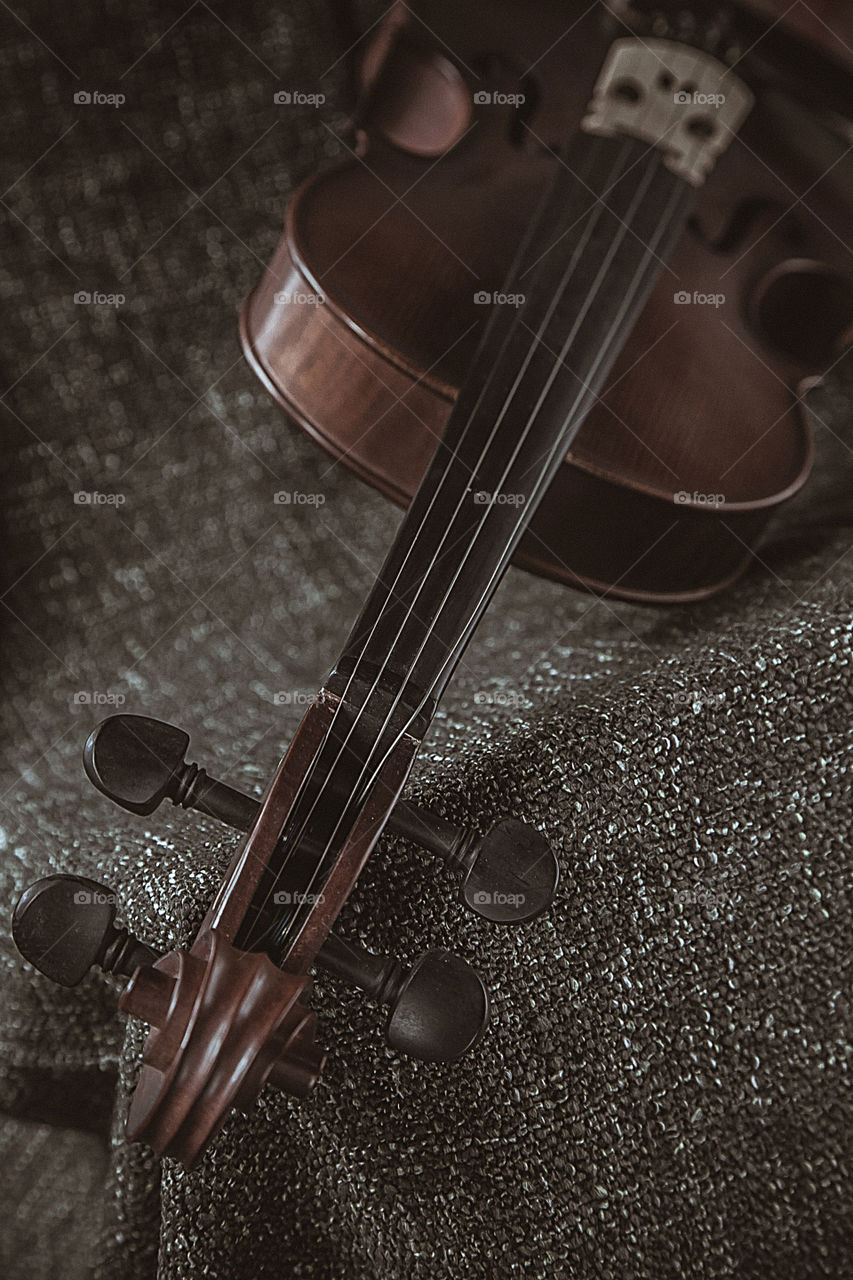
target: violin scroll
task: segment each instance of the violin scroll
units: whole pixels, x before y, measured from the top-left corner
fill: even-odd
[[[315,1043],[317,1018],[302,1002],[310,994],[311,978],[281,971],[265,954],[239,951],[215,929],[201,933],[190,950],[161,954],[115,924],[117,895],[105,886],[82,877],[55,875],[35,883],[21,897],[13,917],[13,936],[22,955],[42,973],[64,986],[76,986],[93,967],[129,979],[118,1006],[151,1026],[143,1055],[144,1067],[128,1118],[129,1135],[191,1166],[233,1107],[247,1108],[267,1082],[296,1096],[306,1096],[318,1082],[325,1056]],[[481,979],[465,961],[443,950],[426,953],[408,970],[393,958],[379,955],[331,934],[318,955],[318,964],[389,1008],[385,1042],[393,1049],[428,1062],[453,1062],[480,1040],[489,1020],[489,998]]]
[[[160,1155],[175,1156],[190,1167],[233,1107],[247,1108],[267,1081],[301,1097],[309,1093],[319,1078],[325,1056],[315,1044],[316,1015],[300,1004],[310,987],[310,978],[284,973],[264,955],[239,952],[213,930],[201,935],[189,952],[174,950],[163,956],[114,923],[118,898],[109,888],[82,877],[55,875],[37,882],[20,897],[13,918],[13,937],[22,955],[44,975],[65,986],[76,986],[93,966],[130,980],[119,1001],[120,1007],[151,1025],[143,1056],[144,1068],[130,1110],[127,1129],[132,1138],[147,1141]]]
[[[145,1020],[151,1027],[143,1053],[143,1069],[131,1102],[127,1125],[129,1138],[149,1144],[158,1154],[176,1157],[190,1168],[233,1109],[247,1110],[268,1080],[296,1096],[306,1096],[318,1081],[326,1056],[315,1043],[317,1016],[301,1003],[311,979],[282,971],[265,954],[240,952],[214,929],[201,934],[189,952],[171,951],[152,966],[138,967],[121,997],[120,1008]]]

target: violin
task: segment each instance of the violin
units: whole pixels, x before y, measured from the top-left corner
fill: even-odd
[[[545,407],[548,413],[574,373],[587,378],[590,402],[513,555],[522,567],[601,593],[656,603],[700,600],[728,584],[747,567],[770,515],[802,486],[811,470],[812,442],[802,397],[838,359],[853,319],[853,266],[849,244],[853,175],[848,157],[853,17],[845,5],[795,6],[797,33],[741,7],[692,2],[668,19],[665,5],[537,3],[532,11],[513,0],[490,2],[485,36],[482,8],[431,1],[395,7],[361,57],[357,143],[343,161],[304,182],[289,206],[284,236],[265,276],[244,307],[240,331],[248,360],[275,398],[328,452],[399,504],[409,504],[447,430],[452,408],[472,377],[487,318],[496,340],[512,327],[517,345],[548,341],[537,359],[565,365]],[[533,295],[552,296],[560,281],[559,248],[571,242],[591,265],[622,231],[656,278],[633,310],[609,299],[617,353],[607,376],[591,375],[577,347],[562,351],[563,324],[539,340]],[[645,172],[642,148],[657,128],[670,130],[669,172],[676,153],[709,157],[701,170],[682,167],[690,208],[668,209],[656,179],[637,222],[630,203]],[[650,122],[619,167],[606,169],[604,137],[633,112]],[[692,48],[715,41],[733,69],[714,86],[691,71]],[[676,68],[655,42],[661,36],[688,49]],[[638,54],[620,43],[633,32],[644,42]],[[553,185],[549,204],[532,230],[538,203]],[[580,296],[595,277],[575,274]],[[789,10],[780,4],[760,6],[778,18]],[[596,86],[609,49],[608,80]],[[620,289],[608,272],[603,288]],[[820,51],[799,36],[823,40]]]
[[[513,819],[467,831],[402,798],[445,686],[511,561],[580,585],[656,602],[701,598],[740,573],[770,510],[805,481],[811,449],[797,394],[835,359],[853,320],[853,288],[842,233],[846,188],[832,168],[795,199],[786,160],[804,184],[825,151],[842,147],[851,75],[835,53],[743,6],[611,4],[583,13],[581,5],[495,1],[487,11],[441,3],[397,5],[363,49],[356,152],[345,162],[307,182],[291,203],[284,240],[241,317],[246,354],[273,394],[330,451],[409,509],[342,651],[260,801],[223,784],[187,758],[188,734],[144,715],[109,716],[84,746],[85,773],[102,793],[131,812],[148,816],[164,801],[217,818],[245,833],[191,946],[162,955],[118,925],[115,893],[75,875],[52,876],[28,888],[14,910],[13,933],[20,952],[48,978],[72,987],[94,966],[127,979],[118,1005],[151,1027],[128,1117],[128,1136],[192,1166],[234,1109],[249,1109],[265,1084],[305,1097],[320,1080],[325,1056],[310,995],[313,970],[323,967],[387,1007],[386,1043],[425,1061],[453,1061],[479,1044],[489,1021],[489,993],[471,965],[445,950],[426,953],[409,969],[333,932],[336,920],[386,827],[431,851],[459,881],[461,905],[494,924],[514,928],[546,912],[559,888],[559,861],[540,831]],[[791,130],[786,86],[811,134]]]

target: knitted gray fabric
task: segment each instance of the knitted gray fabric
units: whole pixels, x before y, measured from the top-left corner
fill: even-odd
[[[126,1144],[121,1129],[145,1030],[115,1015],[116,984],[94,975],[70,993],[32,973],[3,934],[0,1106],[19,1115],[5,1145],[24,1154],[7,1169],[7,1203],[20,1202],[7,1277],[76,1276],[87,1253],[104,1279],[495,1277],[853,1276],[850,1085],[850,760],[853,465],[844,435],[853,398],[841,369],[815,402],[820,467],[807,492],[783,513],[757,567],[723,599],[659,612],[590,598],[511,570],[454,681],[409,789],[448,816],[485,826],[513,814],[547,831],[561,856],[563,887],[552,913],[524,929],[499,930],[462,913],[452,882],[416,851],[385,839],[340,919],[341,932],[408,959],[435,945],[466,955],[489,980],[495,1019],[482,1047],[453,1068],[398,1059],[383,1047],[380,1012],[327,978],[315,985],[328,1070],[311,1100],[296,1102],[267,1090],[248,1116],[233,1116],[194,1173]],[[215,823],[169,810],[139,821],[109,806],[83,779],[79,751],[93,724],[116,705],[179,722],[192,733],[194,756],[236,785],[260,792],[339,648],[392,536],[399,514],[315,449],[273,406],[239,356],[236,311],[277,243],[285,200],[301,177],[340,152],[345,123],[344,38],[328,7],[303,1],[179,6],[111,1],[3,13],[8,206],[0,287],[9,304],[3,344],[7,415],[3,820],[2,895],[7,906],[38,875],[72,870],[118,889],[126,923],[154,946],[189,942],[237,841]],[[99,1157],[89,1136],[44,1138],[44,1120],[102,1132],[118,1075],[106,1196],[92,1192]],[[277,108],[272,93],[322,84],[326,104]],[[276,507],[272,495],[284,487],[325,494],[323,507]],[[64,1273],[54,1233],[88,1214],[89,1231],[68,1234]],[[79,91],[125,94],[120,107],[72,102]],[[120,305],[74,303],[79,291],[125,295]],[[80,490],[125,499],[75,506]],[[53,1161],[57,1173],[36,1182],[34,1165]]]

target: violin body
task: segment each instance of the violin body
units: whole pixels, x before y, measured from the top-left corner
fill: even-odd
[[[399,504],[408,504],[422,477],[468,371],[489,309],[480,299],[498,297],[523,233],[589,103],[598,69],[619,27],[600,10],[576,3],[576,21],[566,37],[566,4],[496,0],[484,25],[481,10],[432,0],[394,10],[363,58],[357,153],[304,183],[289,206],[284,237],[264,278],[246,302],[240,327],[247,357],[272,394],[324,448]],[[826,171],[833,148],[845,150],[824,126],[770,92],[757,105],[701,190],[692,218],[521,542],[515,563],[572,584],[640,601],[697,600],[726,585],[746,567],[770,514],[807,479],[812,449],[802,394],[838,356],[838,342],[853,319],[853,279],[845,237],[853,185],[848,164]]]

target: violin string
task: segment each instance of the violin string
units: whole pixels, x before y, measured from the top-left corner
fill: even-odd
[[[505,554],[496,566],[476,607],[469,625],[457,641],[438,674],[424,691],[421,703],[407,725],[400,733],[404,735],[420,714],[435,689],[440,686],[446,670],[451,669],[465,645],[478,620],[478,614],[483,602],[487,600],[503,571],[527,520],[526,516],[521,516],[512,535]],[[661,221],[658,226],[658,232],[651,245],[645,245],[648,251],[625,296],[619,313],[615,318],[609,334],[602,345],[600,356],[589,376],[594,377],[600,364],[607,356],[610,349],[613,335],[618,331],[642,281],[652,257],[656,255],[659,243],[670,227],[670,217],[674,206],[681,194],[681,190],[676,188]],[[566,341],[561,354],[533,412],[525,435],[529,431],[547,396],[550,387],[574,338],[573,331]],[[549,453],[548,464],[535,486],[531,498],[534,509],[548,477],[548,472],[554,461],[557,451],[565,447],[565,437],[555,443],[554,447]],[[438,624],[445,606],[472,550],[473,543],[469,543],[464,557],[447,589],[435,615],[434,625]],[[399,694],[393,704],[380,731],[376,746],[380,746],[381,740],[401,700]],[[606,275],[609,263],[606,259],[588,296],[587,307],[598,291],[601,279]],[[399,741],[399,736],[380,762],[365,790],[369,791],[391,752]],[[520,444],[514,452],[498,485],[498,491],[506,481],[519,451]],[[376,754],[376,750],[367,759],[355,787],[360,786]],[[424,637],[419,650],[410,666],[410,671],[424,650],[433,633],[429,631]],[[641,202],[646,190],[642,186],[635,195],[634,203],[628,217],[632,217],[637,203]],[[331,846],[346,815],[342,813],[327,847]],[[321,859],[312,878],[310,889],[321,872],[325,862]],[[582,401],[584,392],[582,390],[571,412],[575,412]],[[548,317],[540,329],[540,337],[547,327]],[[618,246],[618,240],[609,256],[611,260]],[[484,513],[484,518],[480,523],[481,529],[489,513]],[[441,550],[440,546],[433,559],[434,564]],[[651,180],[654,168],[647,176],[647,182]],[[527,471],[535,464],[531,463]]]
[[[354,663],[332,718],[305,774],[292,804],[292,810],[296,809],[310,781],[314,767],[333,734],[361,661],[383,619],[385,604],[383,603]],[[386,602],[393,596],[415,546],[419,534],[426,524],[433,509],[451,472],[453,457],[451,453],[424,515],[393,581],[386,593]],[[550,182],[530,223],[517,252],[508,278],[513,279],[516,271],[522,264],[538,227],[539,217],[547,207],[552,193]],[[597,201],[590,211],[591,216],[582,236],[580,248],[572,257],[572,272],[577,264],[582,250],[600,218],[602,205]],[[624,177],[623,160],[629,149],[625,144],[608,175],[605,195]],[[489,389],[490,381],[486,379],[460,433],[460,440],[470,427]],[[493,367],[498,367],[508,345],[521,327],[521,316],[517,315],[504,337]],[[594,148],[589,148],[579,178],[585,185],[595,158]],[[359,711],[366,707],[387,667],[387,662],[381,668]],[[356,729],[357,720],[352,725],[329,772],[333,770]],[[322,795],[322,785],[310,811],[295,838],[300,838]],[[470,474],[474,475],[495,435],[496,428],[493,429],[476,465]],[[259,915],[263,912],[276,888],[277,880],[259,906]],[[416,600],[409,607],[400,629],[405,625],[414,611]],[[532,286],[545,270],[540,259]],[[446,533],[438,547],[436,559],[444,545]],[[235,870],[235,877],[240,873],[242,862]],[[530,349],[530,355],[536,348],[533,342]],[[488,341],[488,335],[484,335],[483,345]],[[253,935],[250,928],[247,944]],[[222,894],[223,902],[227,895],[226,891]],[[568,284],[568,278],[564,278],[563,284]]]
[[[620,326],[642,282],[646,271],[668,229],[669,220],[674,212],[674,208],[687,192],[683,189],[676,187],[660,220],[649,253],[639,267],[624,298],[620,316],[616,319],[601,348],[600,357],[590,371],[590,378],[594,377],[603,361],[607,358],[614,333]],[[522,517],[517,523],[502,560],[495,569],[474,610],[475,618],[483,601],[487,599],[496,579],[501,573],[514,548],[515,542],[526,526],[527,521]],[[435,688],[441,685],[448,667],[452,668],[457,652],[464,647],[470,637],[470,626],[461,636],[442,668],[438,672],[415,716],[419,715]],[[541,489],[545,486],[548,468],[547,464],[536,483],[529,505],[535,506]],[[548,465],[553,462],[555,454],[565,445],[562,437],[548,453]],[[562,364],[568,349],[564,346],[557,363]],[[583,393],[578,398],[572,412],[583,398]],[[585,383],[584,392],[590,389]]]
[[[673,207],[685,196],[684,188],[675,187],[666,210],[659,222],[652,246],[646,246],[650,251],[641,263],[623,300],[619,316],[614,322],[601,348],[598,359],[590,372],[590,377],[594,377],[599,367],[610,351],[612,340],[633,300],[659,244],[669,228],[669,220],[674,211]],[[365,794],[369,793],[399,742],[418,717],[431,696],[431,690],[427,690],[406,727],[402,729],[393,743],[389,746],[367,783],[363,785],[363,778],[370,766],[369,757],[356,784]],[[503,571],[515,541],[519,537],[527,522],[523,514],[517,522],[505,556],[495,568],[489,581],[481,595],[473,616],[475,620],[482,601],[487,600],[495,582]],[[549,468],[564,445],[564,440],[560,437],[548,452],[548,465],[542,470],[531,497],[531,506],[535,504],[546,483]],[[431,687],[440,684],[444,670],[454,662],[458,650],[464,646],[467,637],[463,634],[446,661]],[[470,553],[470,546],[439,608],[439,616]],[[377,738],[377,747],[399,702],[399,694],[396,703],[390,710]],[[342,814],[328,843],[327,850],[331,847],[345,815]],[[557,368],[562,364],[572,339],[570,338],[564,346],[557,363]],[[424,638],[415,662],[429,640],[431,632]],[[323,864],[319,864],[308,891],[312,888]],[[583,397],[583,390],[575,403],[572,412],[576,409]],[[502,479],[503,484],[512,465],[511,460]],[[592,290],[589,301],[594,298],[596,291]],[[534,414],[541,408],[541,400]],[[556,370],[551,377],[551,382],[556,375]],[[619,238],[624,239],[624,233]]]
[[[643,180],[636,190],[622,230],[616,238],[585,301],[584,308],[576,319],[560,355],[532,412],[500,480],[496,488],[496,492],[501,489],[511,471],[517,457],[532,429],[568,351],[587,312],[600,289],[613,258],[625,237],[630,221],[643,198],[657,166],[649,166]],[[585,232],[546,314],[534,341],[531,345],[521,369],[495,423],[472,474],[475,475],[487,454],[494,437],[511,405],[514,396],[533,355],[539,346],[555,311],[573,274],[586,241],[600,218],[602,205],[598,204]],[[372,687],[357,713],[355,719],[342,743],[337,755],[328,772],[328,776],[332,776],[334,770],[356,729],[360,718],[364,712],[386,669],[393,649],[413,613],[426,582],[441,554],[450,529],[466,497],[463,492],[415,596],[390,647],[384,663],[375,679]],[[472,553],[477,540],[491,513],[488,504],[477,528],[471,537],[462,559],[434,617],[431,629],[426,632],[414,661],[418,660],[432,636],[446,604],[452,593],[457,581]],[[610,349],[612,337],[621,325],[625,314],[647,268],[649,258],[654,254],[654,249],[646,246],[649,251],[643,261],[627,294],[623,300],[619,314],[613,324],[590,374],[592,378]],[[368,791],[384,766],[385,762],[408,729],[415,721],[430,698],[432,689],[440,682],[441,674],[423,696],[420,706],[396,740],[388,749],[367,786]],[[506,555],[496,567],[481,599],[487,599],[497,577],[503,570],[517,538],[523,530],[528,518],[525,512],[520,515],[512,535]],[[324,867],[327,855],[343,822],[347,812],[346,807],[341,814],[334,830],[318,862],[308,887],[309,892]],[[401,701],[403,690],[403,685],[395,698],[376,739],[376,747],[380,746],[383,737]],[[296,843],[305,830],[323,795],[322,784],[311,807],[295,837]],[[532,500],[534,507],[547,476],[547,466],[535,485]],[[371,754],[369,754],[353,790],[354,794],[362,786],[364,777],[371,765]],[[467,633],[460,640],[451,652],[442,670],[454,661],[456,653],[463,647],[467,639]],[[667,215],[659,224],[655,246],[666,230],[669,222],[669,209]],[[566,446],[561,438],[549,452],[549,467],[553,462],[557,451]],[[621,168],[626,148],[624,147],[607,181],[612,181],[614,171]],[[363,655],[382,616],[382,610],[362,649]],[[465,427],[469,427],[482,400],[482,391]],[[584,387],[577,398],[569,416],[576,410],[588,388]],[[434,503],[438,488],[442,486],[451,469],[449,463],[433,496]],[[504,340],[504,349],[517,327],[517,322],[511,328]],[[320,751],[333,731],[335,717],[330,725]],[[404,562],[389,593],[393,594],[394,588],[405,566]],[[344,694],[344,700],[355,673],[355,666]],[[477,615],[475,611],[471,629],[476,625]],[[421,527],[427,521],[425,515]],[[433,506],[431,502],[427,515]],[[261,911],[268,900],[268,894]]]
[[[383,618],[383,604],[354,664],[330,723],[314,753],[290,807],[295,810],[311,780],[314,768],[333,733],[355,676],[358,666]],[[537,228],[539,220],[549,202],[552,186],[550,182],[546,186],[539,203],[526,228],[509,272],[509,278],[514,278],[516,271],[520,269]],[[450,449],[447,468],[441,477],[425,514],[393,582],[387,590],[386,601],[394,595],[395,589],[412,553],[417,536],[427,521],[449,472],[454,451]],[[234,884],[242,872],[245,858],[241,858],[228,880],[222,887],[213,910],[213,924],[216,924]],[[519,318],[515,316],[512,327],[504,336],[495,364],[496,366],[520,323]],[[488,390],[487,379],[460,436],[465,433]],[[584,184],[594,157],[591,151],[585,159],[579,177]],[[535,265],[534,283],[544,271],[541,258]],[[262,911],[269,898],[269,894],[258,910]],[[438,445],[439,450],[446,447],[442,438]],[[608,195],[611,188],[606,188],[604,195]],[[482,343],[488,341],[485,333]]]
[[[559,372],[561,364],[566,355],[589,308],[599,292],[609,266],[626,236],[631,220],[645,195],[647,188],[659,166],[655,155],[655,163],[650,165],[634,193],[629,210],[620,230],[611,245],[606,259],[584,301],[584,305],[574,323],[567,339],[533,411],[529,417],[496,489],[500,490],[535,424],[539,411]],[[512,403],[523,376],[540,344],[555,311],[561,302],[588,240],[603,215],[604,204],[600,202],[596,206],[580,241],[576,247],[532,343],[530,343],[520,372],[517,376],[483,447],[472,474],[476,474],[485,459],[503,420]],[[360,720],[388,665],[393,648],[412,615],[431,572],[440,557],[451,527],[465,500],[466,489],[460,497],[416,593],[389,648],[388,652],[367,696],[358,710],[354,720],[327,772],[327,778],[332,776],[337,765],[353,736]],[[491,507],[487,504],[476,531],[472,536],[435,616],[430,630],[426,633],[417,656],[421,654],[432,635],[441,612],[472,553],[478,537],[491,513]],[[343,810],[310,879],[308,887],[303,893],[309,895],[325,865],[327,854],[349,810],[348,804]],[[606,181],[616,184],[625,173],[624,159],[630,152],[630,141],[623,145]],[[293,837],[294,845],[298,843],[323,797],[323,782],[310,808]],[[401,703],[403,685],[394,699],[376,739],[376,747],[378,748],[395,712]],[[354,795],[360,788],[364,792],[363,780],[376,754],[370,752],[352,791]],[[405,733],[404,728],[388,749],[376,773],[380,772],[385,760],[394,750]],[[474,411],[469,415],[465,429],[471,426],[477,408],[483,399],[481,393]],[[527,522],[526,513],[521,513],[516,529],[522,528]],[[273,884],[260,908],[262,912],[275,888]],[[449,463],[439,482],[444,483],[450,471]],[[584,388],[573,407],[573,411],[583,398]],[[621,322],[621,317],[611,329],[611,334],[615,332]],[[520,326],[520,318],[512,327],[512,333]],[[407,729],[417,718],[417,714],[408,721]],[[646,255],[643,264],[643,272],[650,255]],[[391,588],[399,582],[400,570]],[[595,372],[602,357],[594,365]],[[626,305],[623,299],[622,315]],[[370,637],[361,651],[366,649]],[[422,528],[426,520],[425,516],[421,523]],[[352,682],[354,671],[347,686]],[[619,173],[619,177],[614,178],[614,173]],[[330,724],[328,737],[332,730]],[[561,440],[556,447],[561,447]]]

